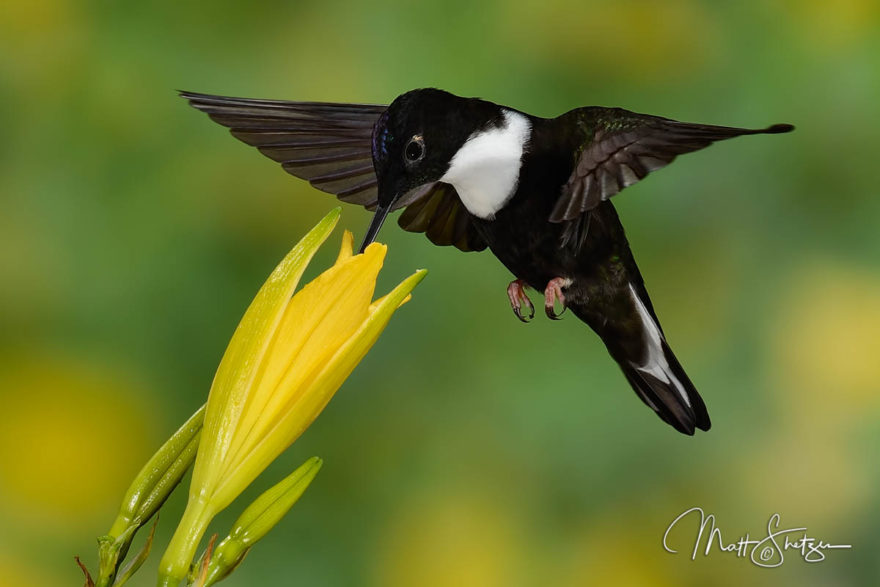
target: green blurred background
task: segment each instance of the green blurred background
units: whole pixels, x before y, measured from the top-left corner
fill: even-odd
[[[280,258],[335,202],[285,172],[175,97],[175,88],[242,96],[384,103],[410,88],[433,86],[497,101],[546,117],[589,104],[616,106],[692,121],[751,126],[790,121],[799,127],[792,135],[738,139],[686,157],[617,197],[618,208],[669,339],[711,409],[713,430],[690,439],[675,432],[638,401],[594,334],[572,317],[523,325],[511,314],[504,290],[511,277],[490,254],[462,254],[388,224],[381,237],[390,247],[380,291],[422,266],[431,273],[318,421],[212,528],[222,533],[250,499],[314,453],[325,458],[324,470],[288,518],[253,551],[228,585],[505,586],[558,585],[868,585],[880,578],[880,357],[880,201],[876,176],[880,126],[880,5],[874,0],[743,2],[618,0],[611,2],[373,2],[135,3],[11,0],[0,9],[0,585],[81,585],[73,554],[95,567],[95,537],[107,531],[127,483],[160,442],[203,401],[226,343],[253,294]],[[683,554],[664,553],[660,540],[671,519],[694,505],[717,514],[726,539],[762,535],[772,513],[826,541],[855,545],[811,566],[790,552],[781,569],[760,569],[727,553],[688,558],[695,525],[675,535]],[[153,585],[158,558],[182,509],[182,491],[163,510],[156,551],[132,585]],[[341,224],[362,234],[369,213],[346,206]],[[333,261],[339,231],[312,266],[309,276]]]

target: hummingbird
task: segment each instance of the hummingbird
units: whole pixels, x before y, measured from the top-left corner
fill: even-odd
[[[526,288],[543,292],[545,315],[556,320],[567,309],[596,332],[639,398],[675,429],[688,435],[711,428],[706,406],[667,342],[611,198],[683,154],[705,148],[714,142],[744,135],[785,133],[794,129],[793,125],[777,124],[760,129],[694,124],[617,108],[579,107],[554,118],[543,118],[482,99],[461,97],[435,88],[408,91],[385,105],[250,99],[185,92],[179,94],[241,140],[282,165],[284,170],[341,199],[375,211],[360,251],[373,241],[389,213],[403,208],[397,223],[406,231],[424,233],[432,243],[468,252],[489,249],[514,276],[506,291],[515,316],[526,323],[536,314]]]

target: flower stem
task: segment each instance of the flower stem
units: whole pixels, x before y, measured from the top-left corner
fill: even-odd
[[[160,562],[158,587],[177,587],[186,576],[189,570],[199,544],[210,522],[214,516],[214,512],[208,508],[208,503],[200,499],[190,499],[179,524]]]

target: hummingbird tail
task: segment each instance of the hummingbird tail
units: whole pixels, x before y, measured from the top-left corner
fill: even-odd
[[[705,431],[709,429],[711,424],[705,404],[668,345],[665,341],[661,343],[664,358],[647,366],[629,362],[619,362],[622,371],[639,397],[665,421],[681,432],[690,435],[694,434],[695,427]]]
[[[569,306],[578,317],[592,327],[600,336],[639,398],[656,412],[660,418],[684,434],[693,435],[696,428],[708,430],[711,424],[705,404],[666,341],[643,286],[630,284],[627,295],[616,294],[609,305],[603,303],[601,308],[574,305]],[[609,306],[616,315],[618,319],[608,320]]]

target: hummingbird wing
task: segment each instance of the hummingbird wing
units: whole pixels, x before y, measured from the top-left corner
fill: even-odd
[[[309,181],[317,189],[336,195],[342,201],[359,204],[371,209],[377,205],[377,180],[373,169],[371,136],[373,125],[387,107],[383,105],[306,102],[237,98],[186,92],[179,92],[192,106],[206,113],[214,121],[229,128],[233,136],[250,145],[277,162],[290,174]]]
[[[386,105],[304,102],[226,97],[182,91],[180,95],[216,122],[230,129],[233,136],[250,145],[277,162],[290,174],[308,181],[316,188],[335,195],[342,201],[361,205],[372,211],[378,203],[377,181],[372,162],[372,132],[374,124],[386,109]],[[453,245],[464,251],[481,250],[487,247],[474,230],[468,214],[451,185],[439,183],[419,187],[401,198],[393,209],[408,206],[398,221],[401,227],[410,232],[425,232],[432,242],[439,245]]]
[[[644,178],[647,174],[671,163],[678,155],[703,149],[714,142],[743,135],[784,133],[793,130],[793,126],[786,124],[773,125],[763,129],[749,129],[686,123],[660,117],[640,114],[617,108],[588,107],[578,109],[564,116],[576,116],[578,124],[585,134],[584,145],[575,162],[574,170],[566,183],[551,213],[549,220],[557,223],[574,220],[627,187]]]

